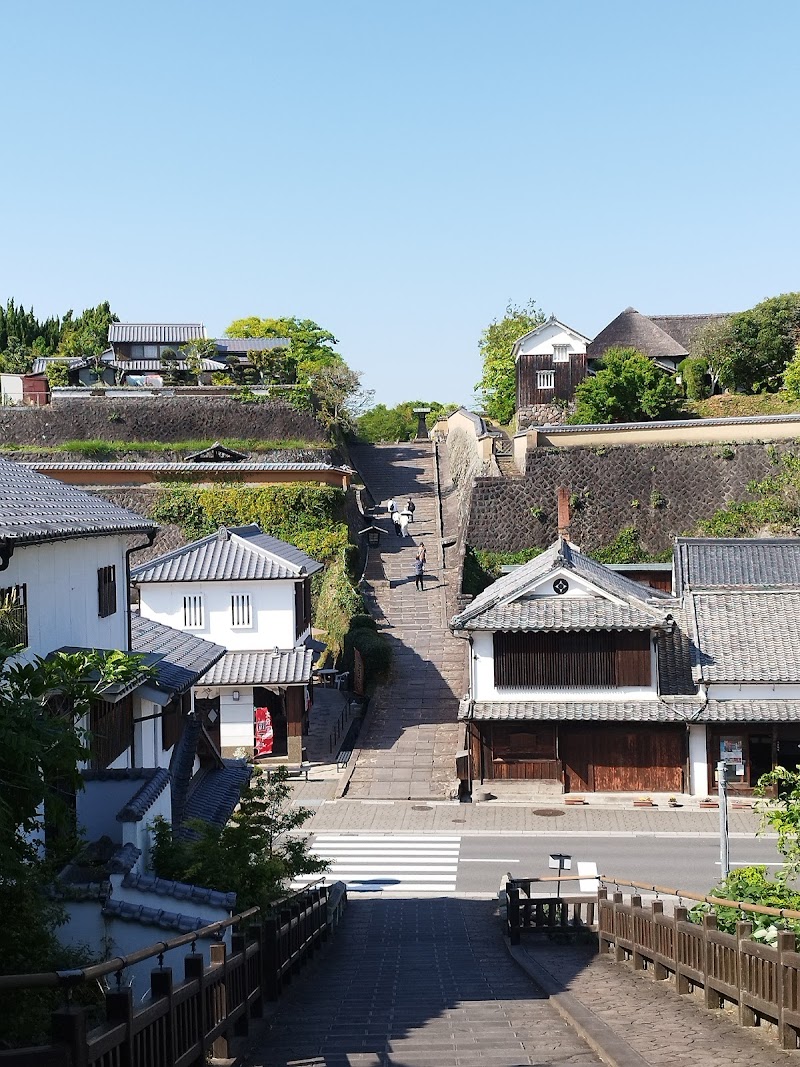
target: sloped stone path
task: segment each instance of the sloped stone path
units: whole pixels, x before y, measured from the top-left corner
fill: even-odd
[[[374,898],[349,902],[342,925],[318,965],[310,967],[284,995],[267,1035],[247,1062],[252,1067],[554,1067],[599,1067],[600,1062],[504,951],[492,902],[441,898],[431,900]]]
[[[460,733],[457,721],[458,700],[464,689],[465,646],[447,630],[446,581],[456,576],[444,570],[440,537],[436,521],[437,502],[434,487],[434,460],[431,443],[397,445],[382,445],[353,449],[353,457],[374,499],[382,505],[377,522],[389,531],[367,571],[366,596],[370,610],[393,647],[392,681],[375,696],[365,732],[359,741],[362,747],[346,796],[358,799],[426,799],[447,797],[454,786],[455,759]],[[406,538],[397,538],[385,507],[392,495],[401,508],[411,496],[417,508]],[[420,542],[426,543],[427,560],[424,592],[415,589],[413,562]]]

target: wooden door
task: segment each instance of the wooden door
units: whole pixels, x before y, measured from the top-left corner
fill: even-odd
[[[221,729],[220,696],[211,699],[195,698],[194,706],[196,714],[201,717],[205,729],[219,754],[221,747]]]
[[[559,750],[564,770],[564,793],[594,791],[594,781],[592,761],[592,749],[594,738],[594,731],[582,730],[566,730],[560,726],[559,733]]]

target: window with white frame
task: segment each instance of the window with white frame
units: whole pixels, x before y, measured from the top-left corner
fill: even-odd
[[[551,390],[555,388],[554,375],[554,371],[551,370],[537,371],[537,388],[541,390]]]
[[[553,359],[554,363],[565,363],[569,362],[569,356],[568,345],[564,344],[557,344],[553,346]]]
[[[233,594],[231,597],[231,624],[233,628],[248,628],[252,626],[252,620],[251,599],[249,594]]]
[[[204,609],[203,596],[198,594],[193,595],[185,595],[183,598],[183,624],[185,629],[202,629],[204,626]]]

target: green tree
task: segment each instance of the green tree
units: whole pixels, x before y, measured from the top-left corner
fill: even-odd
[[[343,362],[342,358],[333,346],[338,343],[335,336],[312,320],[295,317],[263,318],[252,316],[231,322],[225,332],[227,336],[237,338],[288,338],[290,345],[289,354],[283,349],[273,350],[274,355],[270,353],[254,353],[250,356],[252,364],[257,367],[256,359],[263,355],[265,371],[270,374],[272,360],[282,360],[280,371],[287,383],[298,381],[303,382],[322,367]]]
[[[792,399],[800,399],[800,345],[795,349],[795,353],[793,358],[786,368],[783,375],[783,383],[786,391]]]
[[[25,374],[30,372],[33,362],[33,357],[30,349],[18,336],[10,336],[8,343],[8,347],[0,356],[0,371],[13,374]]]
[[[369,408],[357,419],[356,432],[359,439],[367,442],[392,441],[406,441],[415,438],[419,420],[414,413],[414,408],[427,407],[431,409],[425,423],[430,427],[439,419],[457,409],[457,404],[443,404],[437,401],[410,400],[402,402],[392,408],[388,408],[382,403]]]
[[[705,361],[711,384],[711,392],[715,393],[722,388],[732,388],[733,380],[731,359],[732,353],[732,335],[729,318],[710,320],[693,336],[690,345],[690,358],[695,361],[701,360]]]
[[[507,304],[504,318],[493,320],[480,336],[479,347],[483,368],[481,379],[475,386],[481,404],[489,417],[504,425],[510,424],[516,409],[516,371],[512,351],[514,342],[545,321],[545,315],[536,305],[535,300],[531,299],[524,305]]]
[[[341,361],[336,363],[320,366],[310,379],[317,414],[325,425],[342,430],[350,430],[355,426],[355,421],[370,404],[374,396],[374,391],[363,388],[361,384],[361,374],[352,370]]]
[[[765,832],[770,829],[777,834],[777,849],[784,857],[786,862],[780,876],[786,881],[794,881],[800,874],[800,764],[793,771],[780,765],[761,777],[756,788],[756,794],[759,798],[756,806],[762,820],[760,832]],[[773,797],[766,796],[771,787],[778,794]]]
[[[693,358],[689,357],[680,362],[677,368],[686,390],[686,396],[691,400],[699,400],[710,396],[710,386],[708,380],[708,362],[703,358]]]
[[[675,418],[682,413],[683,403],[672,377],[658,368],[650,358],[632,348],[611,348],[606,351],[596,373],[579,384],[576,390],[576,413],[569,421],[581,424],[648,421]]]
[[[266,908],[287,894],[292,880],[303,875],[322,873],[327,867],[327,862],[311,854],[306,839],[294,833],[313,815],[313,810],[291,804],[292,792],[286,768],[278,766],[268,777],[257,767],[229,824],[221,828],[198,820],[190,820],[189,827],[195,838],[174,839],[169,824],[161,818],[154,825],[153,867],[157,876],[213,887],[219,891],[237,893],[237,908],[244,909],[254,906]]]
[[[67,312],[63,319],[61,338],[56,352],[60,356],[75,358],[86,358],[93,361],[96,370],[100,370],[100,358],[108,347],[108,335],[110,323],[118,321],[118,317],[111,311],[109,302],[105,301],[95,307],[84,310],[78,318],[72,319],[72,311]]]
[[[216,346],[213,339],[198,337],[191,340],[180,346],[179,351],[180,356],[185,362],[189,372],[198,382],[200,376],[203,372],[203,361],[207,359],[214,359],[218,356]]]

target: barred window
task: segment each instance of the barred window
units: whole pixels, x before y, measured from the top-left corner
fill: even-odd
[[[251,599],[249,594],[233,594],[231,597],[231,624],[233,628],[248,628],[252,626],[252,618]]]
[[[117,607],[116,569],[114,565],[98,568],[98,611],[99,617],[104,618],[116,613]]]
[[[0,646],[11,648],[20,645],[27,648],[29,639],[28,634],[27,589],[25,584],[0,588]]]
[[[555,385],[554,377],[555,378],[554,371],[551,370],[537,371],[537,388],[544,390],[554,389]]]
[[[204,626],[204,607],[202,595],[188,595],[183,597],[183,624],[185,629],[202,629]]]
[[[553,359],[554,363],[569,363],[569,355],[568,346],[565,344],[555,344],[553,347]]]

